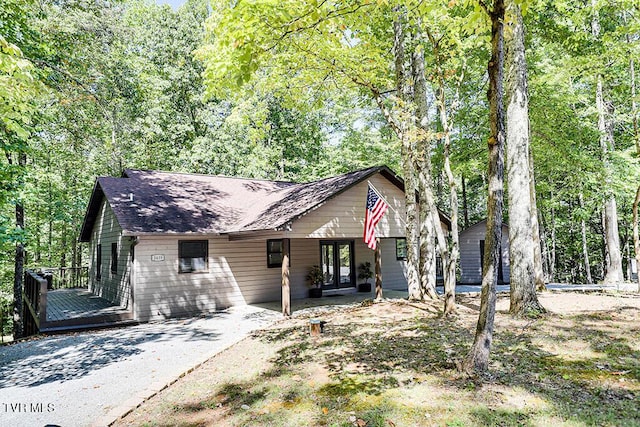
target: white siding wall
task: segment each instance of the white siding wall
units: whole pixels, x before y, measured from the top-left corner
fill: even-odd
[[[363,232],[367,190],[367,182],[365,181],[354,186],[293,223],[289,236],[299,238],[322,238],[327,239],[362,238]],[[404,208],[404,193],[385,178],[377,174],[368,179],[391,206],[376,227],[378,237],[399,237],[405,235]]]
[[[131,239],[122,236],[122,231],[109,205],[103,202],[94,225],[90,242],[89,273],[89,288],[91,292],[123,307],[128,307],[130,303],[130,283],[129,276]],[[111,271],[111,249],[112,243],[117,243],[117,271],[114,275]],[[100,280],[97,279],[97,244],[101,244],[101,269]]]
[[[210,236],[206,238],[188,238],[193,240],[208,240],[209,244],[208,271],[200,273],[178,273],[178,241],[186,238],[151,237],[145,236],[140,238],[135,254],[135,274],[136,282],[134,296],[135,317],[139,320],[148,320],[212,312],[232,306],[281,300],[281,268],[267,268],[266,245],[265,240],[254,240],[230,241],[225,237]],[[295,299],[305,298],[309,295],[306,278],[309,268],[320,261],[320,244],[318,239],[290,239],[291,260],[290,275],[291,297]],[[164,255],[164,261],[152,261],[152,255]]]
[[[407,290],[408,286],[406,272],[407,274],[406,261],[402,260],[397,260],[396,255],[396,238],[381,239],[382,270],[383,274],[383,289],[402,290]]]
[[[136,319],[141,320],[175,317],[216,311],[235,305],[242,305],[253,302],[277,299],[280,281],[280,269],[266,267],[266,243],[262,241],[230,241],[225,237],[155,237],[141,236],[136,247],[135,262],[135,272],[134,307]],[[208,240],[208,272],[178,273],[178,241],[189,240]],[[163,257],[162,261],[152,261],[152,255]]]
[[[460,263],[461,275],[460,282],[464,284],[478,284],[482,282],[482,261],[480,258],[480,241],[485,240],[486,230],[486,221],[481,221],[460,233]],[[509,259],[509,228],[503,224],[502,235],[502,253],[503,275],[504,282],[509,282],[510,278]]]

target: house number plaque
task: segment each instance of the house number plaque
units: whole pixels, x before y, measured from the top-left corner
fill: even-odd
[[[161,254],[153,254],[155,255],[151,255],[151,260],[155,262],[160,262],[165,260],[165,256]]]

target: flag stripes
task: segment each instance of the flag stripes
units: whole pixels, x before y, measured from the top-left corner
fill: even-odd
[[[369,183],[367,196],[365,217],[364,236],[364,241],[370,249],[375,250],[376,248],[376,238],[375,227],[378,223],[388,208],[388,204],[385,201]]]

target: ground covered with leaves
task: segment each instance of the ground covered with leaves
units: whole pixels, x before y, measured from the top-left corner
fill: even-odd
[[[413,303],[397,300],[328,309],[294,317],[257,333],[220,354],[151,399],[116,424],[124,426],[399,426],[640,426],[640,294],[563,293],[544,293],[539,299],[550,312],[542,317],[514,319],[508,313],[508,295],[499,297],[490,369],[486,375],[474,378],[459,373],[457,366],[471,345],[479,307],[479,297],[458,297],[458,315],[451,319],[441,318],[441,303]],[[323,320],[323,333],[316,337],[310,336],[309,321],[311,317]]]

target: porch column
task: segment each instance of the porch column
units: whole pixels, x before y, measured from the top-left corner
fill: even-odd
[[[380,239],[376,237],[376,248],[374,253],[375,265],[375,301],[381,301],[383,297],[382,292],[382,275],[381,262],[382,264],[381,258]]]
[[[291,315],[290,298],[290,282],[289,277],[290,273],[289,269],[290,249],[290,239],[283,239],[282,256],[282,312],[284,316],[288,317]]]

